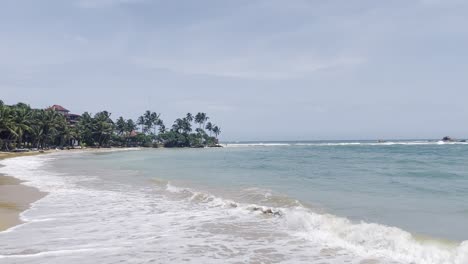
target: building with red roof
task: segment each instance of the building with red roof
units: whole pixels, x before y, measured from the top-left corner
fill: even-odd
[[[60,105],[54,105],[52,106],[47,108],[46,110],[52,110],[65,114],[70,112],[70,111]]]
[[[80,120],[78,119],[82,116],[75,114],[70,114],[70,111],[62,106],[60,105],[54,105],[49,107],[45,110],[52,110],[64,115],[70,125],[74,125]]]

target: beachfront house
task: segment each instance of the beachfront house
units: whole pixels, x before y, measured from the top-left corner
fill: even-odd
[[[52,110],[64,115],[71,126],[73,126],[79,121],[80,115],[75,114],[71,114],[69,110],[60,105],[54,105],[52,106],[47,108],[46,110]]]
[[[58,112],[63,115],[64,115],[69,125],[73,127],[78,123],[81,116],[77,114],[71,114],[69,110],[60,105],[54,105],[52,106],[47,108],[46,110],[52,110]],[[75,147],[79,145],[79,141],[73,138],[72,140],[71,138],[71,144],[74,148]]]

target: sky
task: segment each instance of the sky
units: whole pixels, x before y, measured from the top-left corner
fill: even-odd
[[[221,126],[221,140],[291,140],[440,138],[447,135],[460,138],[468,138],[468,1],[458,0],[340,0],[42,0],[0,0],[0,99],[6,103],[27,102],[33,107],[42,108],[58,103],[75,113],[109,110],[113,117],[136,118],[148,109],[159,112],[168,127],[174,119],[188,113],[206,112],[212,122]]]

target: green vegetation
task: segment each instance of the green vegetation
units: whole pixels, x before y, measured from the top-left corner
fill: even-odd
[[[220,128],[210,122],[206,123],[209,118],[205,113],[198,113],[194,116],[188,112],[185,117],[176,120],[168,131],[160,115],[148,110],[134,122],[133,120],[120,117],[115,121],[111,119],[111,113],[105,111],[99,112],[93,115],[87,112],[83,113],[77,120],[71,122],[68,114],[53,110],[33,109],[27,104],[21,103],[14,105],[5,105],[0,99],[0,150],[10,150],[28,148],[46,149],[51,148],[68,148],[77,146],[100,147],[110,147],[114,146],[125,147],[208,147],[218,146],[218,136],[221,132]],[[197,126],[193,131],[192,125]]]

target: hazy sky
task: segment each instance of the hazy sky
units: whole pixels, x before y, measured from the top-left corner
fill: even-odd
[[[7,103],[28,102],[34,107],[44,107],[58,103],[75,112],[109,110],[115,118],[121,115],[134,118],[147,109],[159,112],[168,126],[175,118],[188,112],[206,111],[213,121],[223,128],[223,140],[256,140],[402,138],[439,138],[443,136],[468,137],[468,1],[452,0],[351,1],[317,0],[190,0],[68,0],[44,1],[0,0],[0,98]]]

